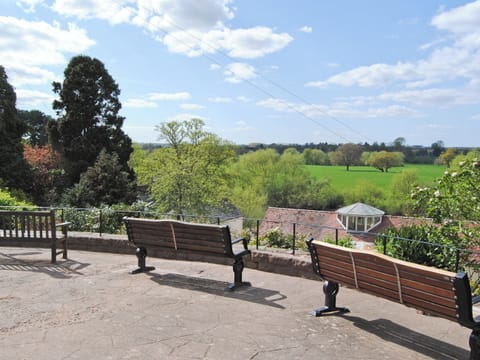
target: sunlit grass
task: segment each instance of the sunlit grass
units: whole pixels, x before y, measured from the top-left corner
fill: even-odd
[[[408,169],[413,169],[417,171],[417,177],[420,185],[428,185],[433,183],[435,179],[441,177],[445,170],[445,166],[418,164],[408,164],[403,167],[398,167],[389,169],[388,173],[383,173],[376,169],[366,166],[351,166],[348,172],[345,166],[318,166],[308,165],[307,168],[312,174],[321,179],[329,178],[334,189],[341,191],[353,187],[358,184],[368,182],[374,185],[382,188],[386,190],[390,189],[393,178]]]

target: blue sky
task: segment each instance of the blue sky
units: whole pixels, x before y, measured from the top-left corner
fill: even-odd
[[[408,145],[429,145],[440,140],[448,147],[463,146],[479,147],[480,118],[480,1],[348,0],[331,1],[309,0],[54,0],[3,0],[0,4],[0,60],[17,92],[17,107],[26,110],[37,109],[54,116],[51,105],[54,98],[51,81],[63,81],[63,72],[71,57],[82,53],[102,61],[121,89],[122,114],[126,118],[123,129],[136,142],[159,142],[155,126],[166,121],[199,118],[204,120],[207,130],[237,144],[261,143],[357,143],[390,142],[402,136]]]

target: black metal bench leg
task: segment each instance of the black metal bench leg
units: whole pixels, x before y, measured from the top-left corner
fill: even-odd
[[[226,290],[231,291],[235,290],[235,288],[242,286],[251,286],[251,282],[243,282],[242,280],[242,276],[244,265],[243,258],[238,258],[240,259],[235,259],[235,261],[233,265],[234,277],[234,283],[229,285]]]
[[[480,358],[480,328],[474,328],[471,333],[469,340],[470,350],[471,350],[470,355],[470,360],[479,360]]]
[[[136,254],[138,261],[138,268],[130,272],[132,274],[136,274],[150,271],[155,270],[155,267],[151,266],[146,266],[146,260],[147,252],[146,248],[142,247],[138,247],[136,250]]]
[[[318,309],[313,310],[313,315],[317,316],[321,316],[322,314],[334,312],[338,312],[345,313],[349,312],[349,309],[342,307],[336,307],[336,296],[339,290],[339,285],[337,282],[329,281],[325,281],[323,287],[323,291],[325,295],[325,306]]]

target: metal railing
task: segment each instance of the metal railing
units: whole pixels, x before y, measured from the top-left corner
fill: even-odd
[[[367,236],[371,238],[382,239],[382,246],[376,246],[378,250],[387,255],[387,245],[389,240],[409,242],[443,249],[444,253],[455,253],[455,272],[461,268],[460,259],[467,257],[475,259],[480,257],[480,251],[455,247],[451,245],[438,244],[420,240],[403,238],[385,234],[368,232],[350,232],[340,227],[336,227],[296,222],[269,221],[250,218],[239,218],[220,216],[196,215],[165,213],[160,213],[152,211],[130,210],[114,210],[107,208],[74,208],[60,207],[55,209],[58,220],[71,222],[70,230],[74,231],[91,232],[102,234],[107,233],[125,233],[122,220],[124,216],[164,219],[175,219],[184,221],[199,222],[215,224],[224,224],[236,219],[241,219],[241,228],[236,230],[237,235],[246,235],[257,250],[263,247],[267,248],[276,246],[269,246],[265,236],[267,231],[278,228],[279,236],[284,237],[279,240],[281,248],[291,251],[292,256],[296,254],[297,250],[305,248],[304,240],[315,231],[329,234],[329,241],[338,245],[341,241],[340,232],[348,237],[355,235]],[[41,210],[52,209],[48,207],[28,207],[0,206],[0,210]]]

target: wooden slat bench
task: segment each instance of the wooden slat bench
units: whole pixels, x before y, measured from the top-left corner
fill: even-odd
[[[229,258],[233,259],[234,282],[227,289],[232,290],[241,285],[250,285],[242,280],[242,274],[244,266],[243,256],[251,254],[246,239],[240,238],[232,241],[229,226],[190,223],[172,220],[159,220],[125,217],[124,221],[126,225],[128,238],[137,248],[136,253],[138,260],[138,268],[131,273],[149,272],[155,268],[146,265],[147,248],[155,252],[159,256],[173,253],[194,255],[195,260],[206,261],[211,258]],[[234,244],[240,244],[240,249],[234,248]]]
[[[374,252],[347,248],[315,240],[309,239],[307,243],[311,255],[313,270],[324,280],[323,289],[325,296],[324,306],[313,311],[315,316],[320,316],[327,313],[348,313],[348,308],[336,306],[336,299],[339,289],[339,284],[415,308],[426,314],[437,316],[450,320],[459,322],[463,326],[472,329],[469,343],[471,350],[471,359],[480,359],[480,322],[473,318],[473,306],[471,290],[467,274],[463,272],[456,273],[400,260]]]
[[[68,239],[68,230],[69,222],[56,223],[55,210],[54,209],[47,211],[0,211],[0,243],[4,246],[23,246],[28,247],[48,245],[51,249],[51,262],[56,264],[57,255],[62,254],[64,259],[67,259],[67,255],[68,247],[67,243]]]

